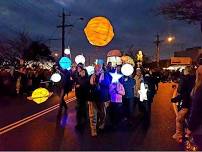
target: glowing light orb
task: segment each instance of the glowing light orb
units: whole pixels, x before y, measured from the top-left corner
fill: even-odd
[[[107,18],[103,17],[93,17],[88,23],[84,30],[86,36],[90,44],[94,45],[95,46],[104,46],[108,44],[113,38],[114,37],[114,33],[113,28],[110,22]]]
[[[143,102],[145,100],[147,100],[147,90],[149,90],[145,88],[145,84],[142,82],[140,86],[140,90],[138,92],[140,95],[140,101]]]
[[[121,69],[121,73],[122,71],[123,75],[128,76],[132,75],[134,71],[134,69],[132,65],[130,64],[124,64]]]
[[[61,75],[59,73],[55,73],[51,76],[50,80],[54,82],[59,82],[61,79]]]
[[[94,72],[94,67],[92,66],[89,66],[85,67],[88,73],[88,75],[92,75]]]
[[[117,71],[114,73],[110,73],[110,74],[112,77],[112,82],[110,83],[115,83],[119,82],[119,80],[123,75],[122,74],[118,74]]]
[[[71,68],[71,64],[72,64],[71,60],[67,57],[62,57],[59,62],[59,66],[60,65],[62,69],[67,69]]]
[[[39,89],[34,90],[32,94],[32,100],[38,104],[40,104],[46,101],[49,97],[49,91],[47,89],[43,88],[37,88]]]
[[[67,56],[68,55],[71,54],[70,49],[69,47],[65,49],[64,52]]]
[[[75,61],[78,65],[80,63],[85,64],[85,57],[82,55],[78,55],[75,57]]]

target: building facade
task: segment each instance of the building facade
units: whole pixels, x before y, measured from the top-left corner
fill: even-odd
[[[190,57],[192,59],[193,63],[197,63],[199,59],[202,55],[202,48],[200,47],[195,47],[191,48],[187,48],[186,50],[178,51],[174,52],[174,57]]]

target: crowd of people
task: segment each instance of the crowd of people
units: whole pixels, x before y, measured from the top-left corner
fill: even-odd
[[[66,70],[66,74],[62,69],[63,75],[66,75],[61,96],[61,107],[68,108],[63,98],[65,93],[69,92],[74,85],[75,89],[75,92],[77,100],[77,122],[76,129],[80,130],[83,129],[89,118],[90,121],[91,135],[96,136],[99,131],[104,129],[106,125],[107,119],[109,119],[111,127],[115,127],[116,128],[121,121],[125,121],[128,125],[132,124],[133,115],[136,105],[138,105],[138,109],[140,113],[142,113],[144,121],[149,125],[150,117],[151,105],[154,96],[158,87],[158,79],[153,75],[152,70],[148,71],[140,68],[137,68],[133,75],[127,76],[122,76],[118,81],[113,81],[112,72],[121,75],[121,65],[115,66],[117,67],[112,67],[110,61],[107,66],[104,66],[99,64],[95,65],[95,70],[93,74],[89,76],[87,71],[81,63],[76,66],[69,71]],[[144,84],[144,89],[147,89],[147,98],[141,100],[140,96],[141,96],[140,92],[143,86]]]
[[[106,66],[98,64],[94,66],[94,74],[89,75],[83,64],[74,65],[69,71],[55,68],[54,66],[52,70],[45,70],[38,67],[28,68],[22,67],[16,70],[14,69],[9,71],[9,72],[2,68],[0,72],[1,76],[0,79],[1,89],[4,90],[6,89],[1,87],[4,86],[10,82],[15,82],[15,90],[16,94],[25,94],[30,95],[32,91],[46,83],[42,83],[50,80],[51,75],[56,71],[61,73],[62,77],[62,82],[57,86],[60,86],[60,95],[61,99],[60,108],[68,109],[64,96],[74,89],[77,100],[76,113],[76,117],[77,123],[74,129],[81,130],[90,122],[91,134],[93,136],[97,136],[99,132],[105,129],[107,122],[110,122],[110,126],[114,128],[118,127],[120,122],[124,122],[129,126],[132,124],[135,110],[136,108],[142,114],[142,118],[146,124],[144,125],[149,125],[151,113],[151,106],[158,87],[159,82],[174,82],[178,84],[177,96],[170,101],[177,103],[178,109],[176,120],[176,133],[172,136],[178,143],[182,143],[183,137],[187,138],[193,136],[197,144],[201,149],[202,141],[202,82],[202,66],[199,66],[197,70],[191,67],[186,67],[182,72],[176,71],[175,72],[163,70],[157,72],[151,69],[149,70],[142,68],[136,68],[131,76],[123,76],[121,70],[122,65],[118,65],[113,68],[110,62]],[[112,73],[120,74],[122,75],[118,81],[113,81]],[[141,99],[141,93],[142,87],[147,90],[145,99]]]

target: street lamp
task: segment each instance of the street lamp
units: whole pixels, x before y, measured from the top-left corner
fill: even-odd
[[[156,40],[154,42],[156,45],[156,57],[157,67],[159,67],[160,55],[160,44],[166,40],[160,40],[160,37],[158,33],[156,36]],[[166,37],[168,38],[166,39],[168,43],[170,43],[174,41],[175,37],[171,36],[168,36],[170,37]]]
[[[175,39],[175,37],[174,36],[170,36],[167,38],[167,42],[170,43],[174,41]]]

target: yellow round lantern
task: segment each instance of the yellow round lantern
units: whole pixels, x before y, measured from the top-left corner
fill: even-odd
[[[32,94],[32,100],[38,104],[45,102],[49,97],[49,91],[47,89],[43,88],[39,88],[35,90],[34,90]]]
[[[93,17],[88,23],[84,30],[84,31],[89,42],[91,44],[95,46],[104,46],[108,44],[113,38],[114,37],[114,33],[113,28],[110,22],[107,18],[103,17]]]

